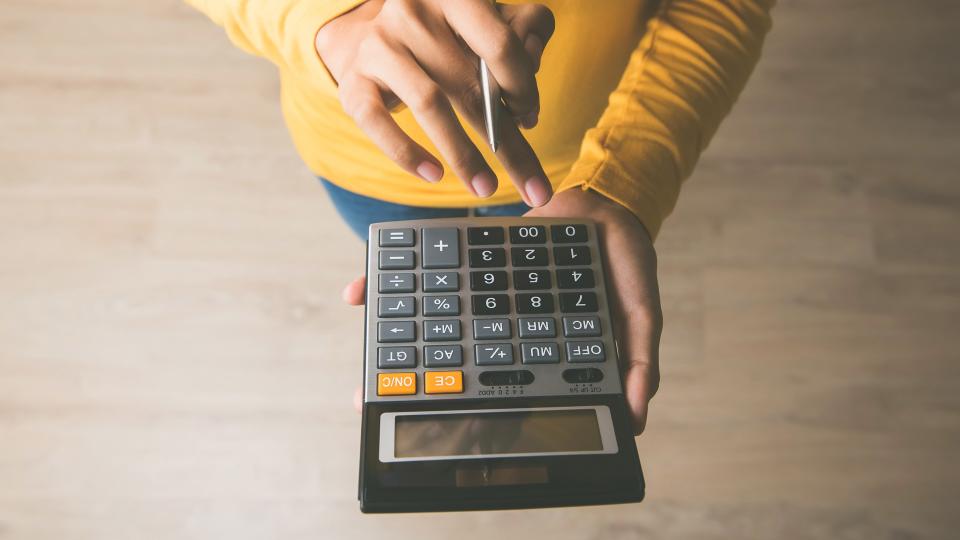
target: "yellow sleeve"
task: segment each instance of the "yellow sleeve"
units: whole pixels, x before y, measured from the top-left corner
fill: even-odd
[[[743,88],[760,55],[762,42],[771,25],[769,13],[775,0],[664,0],[659,11],[652,19],[596,127],[587,131],[577,161],[557,190],[579,187],[596,191],[630,209],[654,237],[678,198],[681,183],[690,175],[697,160]]]
[[[190,4],[205,14],[217,24],[223,27],[231,41],[240,48],[252,54],[267,58],[287,72],[297,74],[318,85],[332,85],[333,81],[316,52],[315,41],[318,30],[329,21],[361,4],[364,0],[185,0]]]

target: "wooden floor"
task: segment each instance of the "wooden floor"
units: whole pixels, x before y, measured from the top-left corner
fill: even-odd
[[[949,1],[784,0],[776,12],[776,27],[752,84],[697,170],[659,241],[666,327],[663,345],[663,384],[640,447],[649,485],[647,502],[634,506],[439,515],[362,516],[356,502],[359,419],[349,401],[360,374],[361,312],[340,305],[339,286],[361,270],[362,246],[334,216],[330,204],[292,150],[279,114],[272,67],[231,48],[219,29],[175,0],[5,0],[0,11],[0,540],[416,538],[687,539],[874,539],[955,538],[960,525],[960,82],[956,51],[960,3]]]

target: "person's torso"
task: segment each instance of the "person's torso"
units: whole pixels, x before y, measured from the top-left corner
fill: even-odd
[[[541,0],[556,16],[556,31],[546,48],[537,78],[541,102],[541,110],[538,127],[523,132],[540,159],[551,182],[556,185],[562,181],[577,157],[584,133],[595,125],[606,106],[609,95],[619,82],[629,58],[639,42],[647,16],[648,3],[643,0]],[[489,150],[482,136],[468,127],[467,131],[500,179],[500,189],[489,199],[479,200],[472,196],[445,164],[446,175],[439,184],[429,184],[403,171],[381,152],[343,111],[334,95],[318,91],[290,74],[282,74],[282,99],[285,118],[298,151],[312,171],[351,191],[397,203],[424,206],[468,206],[517,202],[519,198],[508,176]],[[407,109],[393,115],[400,127],[436,156],[441,157]]]

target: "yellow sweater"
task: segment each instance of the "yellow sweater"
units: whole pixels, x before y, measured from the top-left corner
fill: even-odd
[[[631,209],[654,236],[675,204],[682,183],[742,89],[759,56],[762,40],[770,26],[769,12],[775,0],[541,0],[556,16],[556,32],[546,48],[538,78],[541,98],[540,124],[526,134],[557,191],[576,187],[595,190]],[[503,168],[490,153],[481,134],[470,133],[501,181],[499,190],[489,199],[476,199],[449,170],[440,184],[429,184],[408,174],[384,156],[343,111],[337,99],[336,87],[314,49],[315,32],[326,22],[363,2],[359,0],[187,0],[224,28],[232,41],[245,51],[271,59],[280,69],[282,109],[295,145],[311,171],[352,192],[396,203],[436,207],[457,207],[512,203],[521,200]],[[398,124],[428,150],[440,156],[407,109],[395,114]]]

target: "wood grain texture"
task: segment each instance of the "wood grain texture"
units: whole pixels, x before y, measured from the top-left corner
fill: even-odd
[[[0,18],[0,539],[403,538],[707,539],[861,539],[954,538],[960,523],[960,336],[960,82],[955,45],[960,9],[956,2],[783,1],[755,79],[703,159],[658,243],[666,325],[662,349],[663,383],[640,447],[649,485],[648,501],[636,506],[436,515],[361,516],[355,499],[359,422],[349,403],[360,376],[361,313],[340,304],[338,288],[360,270],[364,253],[292,150],[279,113],[276,76],[270,65],[234,50],[216,27],[175,0],[5,1]]]

